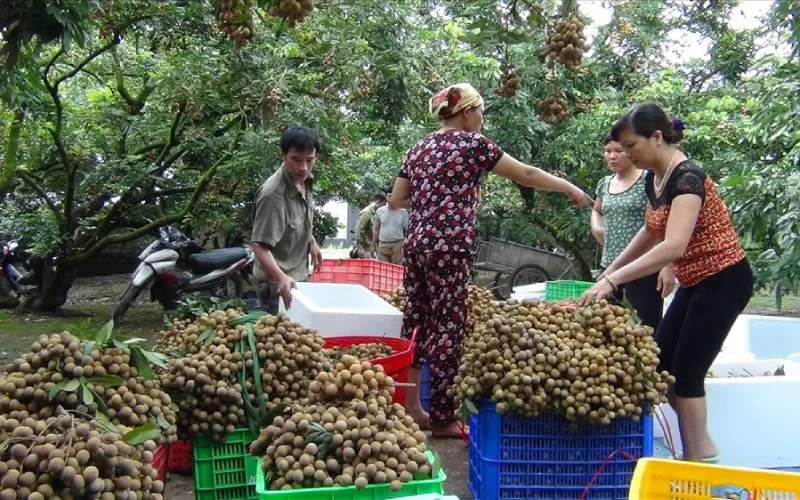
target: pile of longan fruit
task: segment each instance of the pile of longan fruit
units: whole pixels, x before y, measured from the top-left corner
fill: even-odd
[[[666,402],[667,386],[675,380],[666,372],[657,372],[659,349],[654,341],[652,329],[639,323],[630,309],[603,301],[575,310],[559,304],[533,300],[500,302],[492,315],[480,324],[463,343],[465,352],[454,386],[454,393],[460,401],[488,398],[495,402],[498,413],[516,413],[532,418],[544,411],[557,411],[571,421],[586,420],[607,425],[616,418],[630,418],[635,421],[655,405]]]

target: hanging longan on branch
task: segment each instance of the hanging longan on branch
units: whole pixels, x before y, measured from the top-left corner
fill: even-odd
[[[580,64],[583,57],[585,45],[585,36],[583,31],[584,25],[582,21],[576,17],[573,17],[568,20],[562,21],[549,33],[546,46],[550,60],[562,65],[569,69],[573,69]]]
[[[235,42],[238,47],[242,47],[250,43],[253,35],[252,10],[252,0],[216,0],[220,7],[218,17],[218,28],[225,33]]]
[[[564,121],[568,114],[568,103],[566,99],[553,95],[551,95],[543,100],[538,99],[534,102],[539,111],[541,119],[544,121],[548,121],[554,119],[560,122]]]
[[[314,9],[314,5],[313,0],[273,0],[273,5],[269,12],[270,15],[284,19],[290,27],[294,27],[303,22]]]
[[[500,89],[495,91],[498,96],[509,98],[514,97],[521,86],[521,81],[518,76],[515,68],[513,65],[504,66],[500,82]]]

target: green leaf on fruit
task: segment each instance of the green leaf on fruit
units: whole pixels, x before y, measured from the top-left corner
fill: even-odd
[[[95,423],[100,427],[107,432],[115,433],[119,434],[119,432],[115,425],[111,422],[108,416],[104,413],[98,413],[95,417]]]
[[[114,327],[114,319],[110,320],[98,331],[95,339],[97,343],[102,345],[107,343],[111,337],[112,332]]]
[[[125,383],[124,379],[118,376],[114,375],[93,375],[85,378],[86,382],[97,386],[110,387],[115,387],[120,386]]]
[[[153,423],[148,423],[132,430],[123,436],[123,441],[127,444],[135,446],[156,438],[161,434],[161,431],[157,425]]]
[[[169,423],[166,419],[163,414],[159,414],[156,418],[156,422],[159,427],[163,430],[167,430],[171,427]]]

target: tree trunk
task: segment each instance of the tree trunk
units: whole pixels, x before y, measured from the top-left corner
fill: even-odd
[[[36,290],[29,296],[24,305],[25,308],[36,312],[47,312],[58,311],[66,302],[70,290],[78,274],[78,267],[66,268],[62,266],[53,266],[50,258],[31,257],[30,261],[36,284]]]
[[[0,278],[0,309],[16,309],[20,304],[19,300],[15,296],[12,292],[5,278]]]

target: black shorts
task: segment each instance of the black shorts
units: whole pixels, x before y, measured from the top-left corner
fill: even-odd
[[[678,289],[656,333],[655,339],[661,351],[658,371],[666,370],[676,377],[674,388],[677,397],[692,398],[705,396],[704,381],[708,370],[720,351],[725,340],[738,315],[744,310],[753,293],[753,276],[748,260],[743,260],[729,267],[691,287]]]

